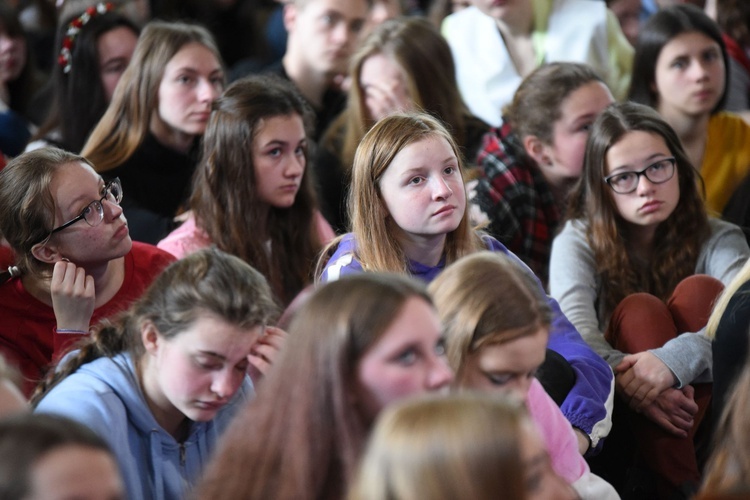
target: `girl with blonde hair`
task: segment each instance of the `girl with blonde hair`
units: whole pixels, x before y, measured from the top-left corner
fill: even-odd
[[[561,478],[574,487],[583,499],[619,498],[612,486],[590,472],[588,465],[579,452],[576,435],[555,401],[547,394],[536,376],[550,365],[543,365],[546,358],[556,354],[546,350],[553,313],[537,280],[507,256],[496,252],[480,252],[465,257],[448,267],[428,286],[443,324],[448,360],[456,374],[455,385],[460,390],[480,391],[491,394],[512,394],[524,402],[550,456],[552,467]]]
[[[143,29],[128,67],[121,77],[108,108],[92,132],[81,153],[97,166],[97,171],[108,177],[119,177],[129,195],[123,208],[130,222],[134,240],[157,243],[173,227],[173,219],[188,197],[188,186],[196,164],[196,146],[208,123],[212,103],[224,88],[224,72],[220,55],[213,39],[205,28],[185,23],[153,21]]]
[[[349,500],[413,500],[422,499],[447,500],[457,498],[523,500],[542,497],[534,493],[566,488],[552,470],[538,436],[523,407],[513,398],[490,398],[476,394],[463,394],[447,396],[428,396],[410,399],[386,409],[378,418],[362,460],[356,480],[348,496]]]
[[[345,199],[356,149],[367,131],[380,119],[395,112],[420,110],[441,120],[454,138],[464,158],[469,164],[473,164],[481,146],[482,138],[490,126],[471,114],[461,98],[455,78],[454,61],[447,43],[438,30],[425,19],[417,16],[389,20],[376,27],[362,43],[352,60],[350,73],[351,83],[347,107],[325,131],[314,166],[320,184],[325,214],[339,232],[345,232],[348,228]]]

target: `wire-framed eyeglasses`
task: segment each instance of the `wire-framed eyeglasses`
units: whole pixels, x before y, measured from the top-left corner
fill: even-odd
[[[114,178],[105,184],[103,191],[103,196],[98,200],[94,200],[85,207],[79,215],[52,230],[46,239],[48,239],[54,234],[63,230],[81,220],[84,220],[89,226],[94,227],[98,225],[103,221],[104,215],[104,208],[102,203],[106,200],[117,205],[121,203],[123,196],[122,187],[119,178]]]
[[[676,161],[674,157],[662,159],[648,166],[640,171],[625,171],[610,175],[604,178],[604,180],[616,194],[630,194],[636,190],[641,176],[645,176],[652,184],[660,184],[666,182],[672,178],[675,172]]]

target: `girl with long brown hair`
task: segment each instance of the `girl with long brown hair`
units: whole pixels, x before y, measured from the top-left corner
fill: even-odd
[[[239,256],[266,276],[279,300],[287,305],[307,285],[312,282],[314,261],[320,249],[334,237],[333,231],[317,209],[311,176],[308,167],[310,128],[312,124],[312,112],[304,99],[289,82],[273,77],[252,77],[234,82],[215,103],[203,140],[202,158],[193,180],[193,191],[190,203],[192,211],[185,222],[157,245],[179,258],[212,244],[227,252]]]
[[[616,392],[634,411],[630,413],[639,437],[637,442],[649,467],[657,472],[662,495],[686,482],[697,484],[700,478],[692,441],[710,399],[710,387],[690,384],[711,381],[711,345],[703,333],[713,302],[723,288],[741,268],[750,253],[740,228],[708,216],[699,190],[700,178],[671,127],[654,110],[639,104],[627,103],[610,106],[595,122],[587,144],[582,179],[572,194],[569,219],[553,243],[550,271],[550,292],[589,344],[609,363],[616,373]]]

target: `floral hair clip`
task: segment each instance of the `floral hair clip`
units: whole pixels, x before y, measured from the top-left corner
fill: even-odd
[[[75,39],[83,27],[87,24],[90,19],[99,15],[104,14],[114,9],[114,5],[108,2],[106,3],[98,3],[97,5],[88,7],[80,16],[74,19],[68,24],[68,28],[62,41],[62,47],[58,59],[58,64],[63,67],[63,72],[67,74],[70,72],[72,65],[72,51]]]

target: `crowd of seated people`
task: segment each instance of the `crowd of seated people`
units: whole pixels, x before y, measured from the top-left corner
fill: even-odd
[[[750,246],[750,14],[744,0],[240,0],[167,2],[162,0],[12,0],[0,4],[0,498],[21,498],[197,499],[202,498],[400,500],[422,499],[714,499],[750,497]]]

